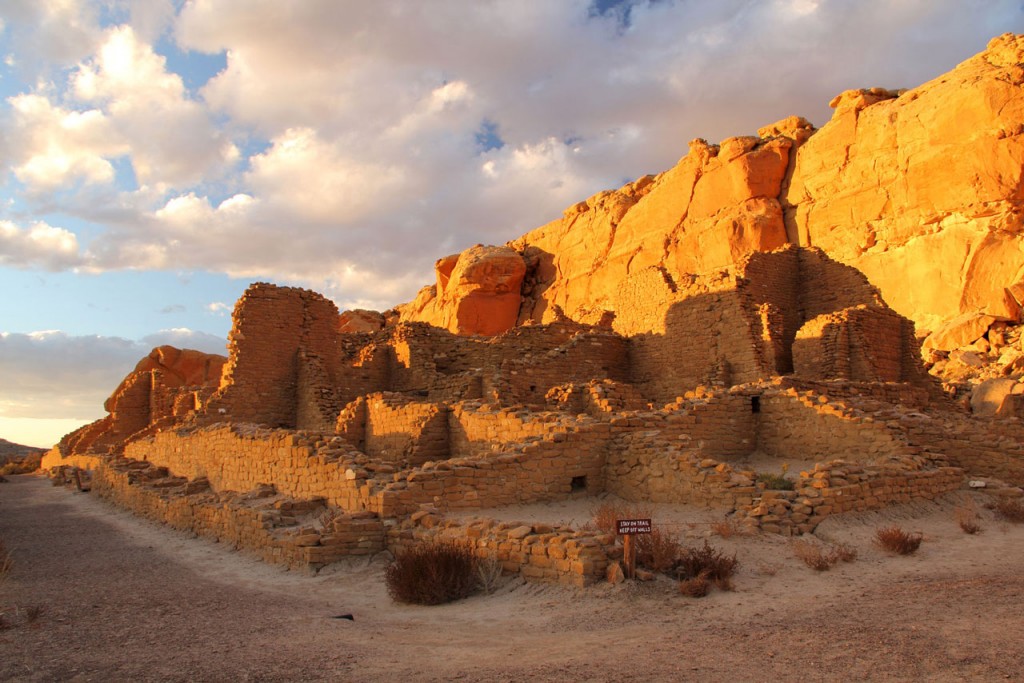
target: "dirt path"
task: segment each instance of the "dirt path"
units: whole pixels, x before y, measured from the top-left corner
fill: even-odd
[[[137,519],[89,495],[72,493],[34,477],[17,477],[0,487],[0,536],[14,553],[15,569],[0,590],[0,602],[13,626],[0,632],[0,681],[284,680],[637,681],[656,680],[749,681],[772,680],[1019,680],[1024,664],[1020,632],[1024,587],[1024,529],[987,519],[983,534],[967,537],[953,523],[952,504],[923,505],[829,523],[820,533],[858,547],[858,561],[819,574],[795,561],[785,539],[767,536],[713,540],[741,558],[735,591],[697,600],[680,597],[669,581],[579,591],[510,582],[497,592],[436,609],[394,605],[385,594],[381,560],[334,567],[314,577],[281,571],[223,547]],[[891,557],[872,548],[870,538],[878,524],[895,519],[925,533],[925,543],[914,557]],[[31,623],[25,613],[36,606],[42,611]],[[354,622],[330,617],[351,612]]]

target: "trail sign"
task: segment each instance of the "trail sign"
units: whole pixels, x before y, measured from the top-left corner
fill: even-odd
[[[623,519],[617,520],[617,533],[620,535],[625,535],[651,533],[652,529],[651,519]]]
[[[617,520],[617,534],[624,536],[623,543],[623,556],[625,567],[625,571],[628,578],[635,578],[636,573],[635,566],[636,561],[635,554],[635,549],[632,542],[632,536],[638,534],[648,534],[652,533],[652,525],[650,517],[645,519],[621,519]]]

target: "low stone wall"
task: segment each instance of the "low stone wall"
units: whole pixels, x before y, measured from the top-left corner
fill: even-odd
[[[761,397],[758,424],[757,449],[776,457],[827,462],[840,454],[843,459],[867,462],[889,457],[900,457],[908,454],[908,445],[898,432],[890,429],[872,416],[855,411],[833,401],[827,396],[810,391],[799,392],[793,388],[776,392],[767,392]]]
[[[542,412],[533,412],[520,408],[493,408],[474,401],[454,405],[449,417],[450,449],[452,457],[478,457],[509,449],[509,445],[520,444],[534,439],[551,438],[557,433],[563,433],[577,424],[577,418],[558,411]]]
[[[260,487],[249,493],[213,492],[205,480],[190,481],[168,475],[166,470],[137,461],[120,459],[105,463],[93,470],[92,489],[102,497],[141,516],[254,553],[265,561],[294,568],[316,569],[349,556],[373,554],[384,550],[384,527],[382,521],[371,513],[335,514],[325,523],[312,518],[326,510],[323,500],[296,501],[277,494],[271,486]]]
[[[738,508],[737,516],[753,527],[768,532],[788,535],[810,533],[827,517],[835,514],[882,509],[889,505],[920,500],[932,500],[941,495],[959,489],[964,483],[964,473],[960,468],[944,466],[932,467],[919,458],[917,462],[909,459],[903,462],[876,466],[866,466],[840,461],[816,465],[813,471],[801,473],[793,491],[764,491],[751,505]]]
[[[704,456],[700,450],[666,442],[657,431],[632,433],[616,439],[610,448],[605,470],[606,490],[626,500],[640,502],[697,504],[729,510],[751,504],[760,491],[750,473],[739,472],[730,465]]]
[[[469,544],[479,558],[499,561],[505,574],[517,574],[531,582],[555,583],[583,587],[605,579],[610,556],[616,557],[615,537],[587,531],[577,531],[570,528],[536,524],[500,522],[487,519],[461,521],[449,520],[427,511],[419,511],[401,524],[390,528],[387,534],[388,548],[396,555],[414,545],[441,540],[449,540]]]
[[[436,505],[443,510],[472,510],[518,504],[565,499],[575,494],[590,495],[604,490],[604,466],[605,452],[612,428],[610,424],[592,421],[553,435],[550,439],[517,445],[506,452],[485,458],[456,458],[395,474],[393,483],[388,484],[380,494],[380,515],[387,517],[400,516],[417,512],[423,504]]]
[[[349,511],[367,510],[379,513],[363,464],[368,458],[354,449],[339,436],[326,440],[285,430],[258,429],[247,425],[216,425],[191,431],[164,431],[151,438],[130,443],[125,449],[125,457],[167,468],[172,474],[190,479],[207,478],[214,491],[247,491],[272,482],[281,494],[300,499],[324,498],[328,503]]]

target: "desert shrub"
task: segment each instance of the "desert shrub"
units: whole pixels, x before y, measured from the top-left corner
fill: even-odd
[[[840,562],[852,562],[857,556],[856,549],[846,544],[840,544],[830,547],[825,547],[807,540],[795,539],[791,545],[795,556],[802,561],[809,567],[817,571],[827,571]]]
[[[729,556],[715,548],[705,541],[702,547],[690,547],[681,551],[675,568],[678,577],[681,581],[693,579],[703,576],[710,582],[722,589],[727,590],[731,588],[730,579],[740,564],[735,555]]]
[[[839,555],[833,551],[830,551],[815,543],[800,539],[792,541],[791,545],[794,555],[812,569],[819,571],[826,571],[830,569],[839,562]]]
[[[650,534],[638,534],[634,536],[637,564],[650,570],[661,573],[669,573],[674,569],[682,551],[682,545],[670,535],[659,528],[653,526]]]
[[[683,579],[679,581],[679,590],[682,595],[695,598],[704,597],[709,593],[711,586],[711,582],[709,581],[706,572],[688,579]]]
[[[879,528],[876,530],[875,539],[876,543],[882,548],[891,552],[903,555],[911,554],[919,548],[923,537],[921,533],[909,533],[897,526]]]
[[[767,490],[794,490],[795,486],[794,482],[782,475],[771,473],[762,473],[756,477],[757,482],[762,483]]]
[[[857,557],[857,550],[852,545],[841,543],[834,546],[833,551],[842,562],[853,562]]]
[[[1024,522],[1024,504],[1021,500],[1006,498],[988,506],[1001,518],[1010,522],[1019,523]]]
[[[972,507],[958,507],[954,510],[957,523],[964,532],[971,535],[979,533],[982,529],[980,522],[980,518],[976,510]]]
[[[451,541],[440,541],[413,546],[403,551],[386,569],[385,580],[388,591],[394,600],[405,603],[431,605],[446,603],[469,596],[477,588],[477,559],[469,546]]]

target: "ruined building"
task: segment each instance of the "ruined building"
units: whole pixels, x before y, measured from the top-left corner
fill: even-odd
[[[557,220],[501,247],[478,246],[436,262],[436,281],[412,301],[384,314],[338,311],[333,302],[311,291],[257,283],[236,304],[227,358],[161,347],[137,366],[108,401],[109,416],[68,436],[47,455],[44,466],[91,469],[94,490],[140,513],[256,551],[271,561],[314,568],[350,555],[397,549],[441,534],[473,541],[478,551],[530,579],[584,585],[603,576],[612,540],[596,532],[562,527],[502,524],[487,519],[488,508],[611,492],[627,500],[700,504],[767,533],[806,534],[829,515],[940,495],[963,486],[967,476],[1024,486],[1024,430],[1015,419],[981,419],[925,370],[920,338],[927,331],[938,354],[951,320],[967,315],[975,326],[964,340],[997,355],[1020,318],[1024,271],[1020,248],[1024,38],[1004,36],[944,78],[907,92],[851,91],[835,99],[836,116],[819,131],[797,116],[714,146],[698,140],[675,168],[580,202]],[[783,464],[795,464],[793,491],[768,490],[757,474],[784,472]],[[946,122],[951,92],[963,100],[956,128]],[[1014,406],[1021,364],[999,400]],[[445,512],[479,511],[469,522],[446,519]]]

